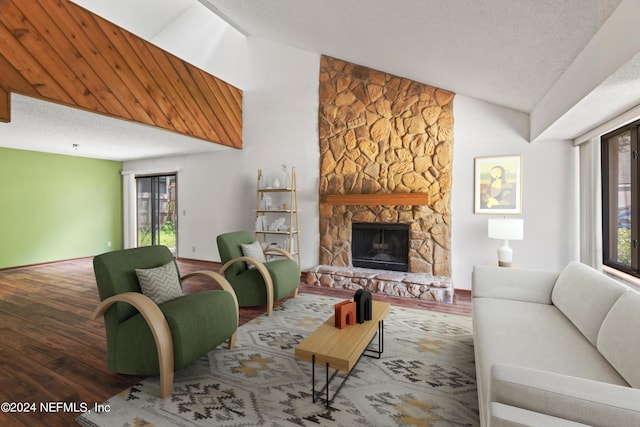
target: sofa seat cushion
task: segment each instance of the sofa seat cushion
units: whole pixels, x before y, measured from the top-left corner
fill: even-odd
[[[640,356],[640,294],[629,289],[616,302],[605,319],[599,332],[597,347],[603,355],[621,374],[633,388],[640,388],[640,369],[638,360]]]
[[[483,298],[473,300],[474,326],[479,343],[482,348],[481,359],[496,363],[512,364],[621,385],[628,385],[625,381],[598,351],[562,313],[552,305],[531,303],[509,300]]]
[[[559,418],[512,406],[494,402],[491,402],[491,427],[583,427],[588,427],[589,425]]]
[[[616,385],[524,367],[494,364],[491,370],[491,404],[497,403],[514,407],[541,414],[594,426],[640,426],[640,390],[625,386]]]
[[[482,400],[480,404],[486,407],[489,394],[491,365],[496,363],[520,366],[621,385],[629,386],[626,382],[597,350],[567,318],[556,308],[552,305],[491,298],[474,298],[472,304],[472,309],[474,332],[474,340],[478,390]]]
[[[247,307],[264,305],[267,299],[265,283],[260,273],[257,269],[248,269],[239,274],[230,282],[236,293],[240,307]],[[276,260],[265,263],[264,265],[268,271],[273,283],[273,287],[274,301],[278,301],[293,292],[299,286],[300,278],[297,262],[290,260]]]
[[[167,321],[172,334],[174,353],[174,370],[183,368],[220,344],[233,334],[237,326],[234,322],[221,324],[218,319],[223,318],[227,319],[235,315],[235,301],[230,293],[220,290],[207,290],[174,299],[159,306]],[[120,324],[117,332],[115,346],[117,372],[141,375],[159,375],[159,367],[156,346],[152,333],[142,315],[138,313]]]
[[[552,293],[552,302],[587,338],[593,346],[596,346],[599,330],[606,315],[617,300],[627,289],[623,285],[595,270],[583,264],[576,262],[572,262],[567,265],[560,274]]]

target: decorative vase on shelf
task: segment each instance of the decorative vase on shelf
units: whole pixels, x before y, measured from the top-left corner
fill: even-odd
[[[289,173],[288,167],[286,163],[282,163],[284,164],[281,164],[281,168],[284,173],[284,178],[285,188],[288,189],[291,187],[291,179]]]
[[[274,184],[272,184],[274,188],[280,188],[280,182],[278,178],[274,178],[273,183]]]

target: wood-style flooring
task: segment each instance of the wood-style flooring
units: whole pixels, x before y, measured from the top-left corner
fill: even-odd
[[[14,402],[14,409],[21,409],[21,413],[7,413],[0,410],[0,426],[70,426],[82,410],[82,403],[92,407],[139,381],[141,377],[113,373],[107,370],[105,353],[106,343],[103,319],[93,320],[92,314],[99,300],[92,267],[92,257],[75,260],[0,271],[0,402]],[[374,295],[375,299],[387,301],[392,304],[470,316],[471,310],[470,295],[456,295],[455,304],[443,304],[411,300],[403,298]],[[219,264],[192,260],[178,260],[182,275],[201,269],[218,270]],[[302,284],[301,292],[351,298],[353,291],[322,288]],[[241,308],[240,323],[245,323],[265,312],[265,307]],[[197,278],[183,284],[185,293],[211,288],[204,280]],[[54,402],[48,406],[53,412],[42,412],[41,403]]]

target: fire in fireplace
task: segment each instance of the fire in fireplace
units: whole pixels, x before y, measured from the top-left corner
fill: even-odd
[[[409,224],[392,223],[361,223],[353,222],[352,227],[352,263],[354,267],[360,267],[396,271],[409,271]]]

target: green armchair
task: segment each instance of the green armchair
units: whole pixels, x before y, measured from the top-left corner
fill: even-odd
[[[107,342],[107,365],[110,370],[120,373],[138,375],[160,376],[160,396],[164,398],[171,394],[174,372],[188,365],[228,339],[230,349],[235,345],[239,312],[237,299],[232,288],[223,276],[211,271],[200,271],[181,277],[175,259],[169,249],[163,246],[151,246],[106,253],[95,257],[93,261],[94,271],[101,302],[94,312],[94,318],[104,317]],[[159,304],[153,300],[163,301],[149,291],[146,296],[141,289],[141,284],[148,286],[149,279],[139,280],[139,272],[158,272],[159,267],[170,274],[160,276],[162,281],[166,278],[180,295]],[[182,296],[182,281],[193,276],[204,276],[214,281],[223,290],[207,290]],[[151,282],[159,280],[152,274]]]
[[[250,245],[256,240],[251,234],[245,231],[238,231],[218,235],[217,244],[222,264],[220,273],[224,274],[236,293],[240,307],[267,305],[267,315],[272,315],[273,303],[293,293],[293,297],[297,297],[300,280],[300,271],[298,265],[289,252],[279,248],[270,248],[263,253],[268,257],[274,255],[285,258],[262,263],[253,257],[245,256],[241,245]]]

